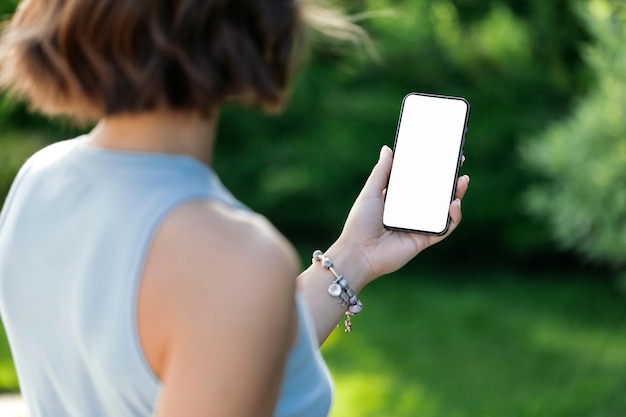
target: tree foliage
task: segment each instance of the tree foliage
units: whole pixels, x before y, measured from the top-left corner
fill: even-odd
[[[548,243],[539,224],[524,214],[519,193],[525,188],[530,176],[520,165],[516,150],[522,140],[537,132],[568,111],[572,97],[585,89],[585,70],[577,53],[577,47],[587,36],[567,1],[471,1],[428,0],[368,1],[345,1],[348,11],[367,10],[382,15],[362,22],[377,45],[381,59],[378,63],[358,53],[352,54],[317,48],[298,76],[291,102],[283,116],[268,118],[239,108],[225,112],[221,127],[216,164],[224,179],[249,204],[265,213],[294,239],[318,241],[336,236],[349,208],[375,161],[381,144],[393,144],[401,98],[408,92],[415,91],[465,96],[472,107],[466,146],[467,162],[463,170],[472,176],[470,191],[464,204],[464,224],[446,244],[432,250],[442,257],[463,256],[490,261],[494,259],[523,260],[545,251]]]
[[[524,148],[522,154],[529,167],[543,179],[530,190],[526,196],[527,205],[531,212],[545,221],[557,242],[565,248],[574,250],[593,260],[621,267],[626,266],[626,175],[626,3],[603,0],[593,0],[581,11],[596,41],[586,49],[585,60],[594,74],[594,86],[586,97],[579,101],[571,115],[548,129]]]
[[[467,162],[463,170],[473,178],[464,205],[464,224],[446,244],[432,249],[431,259],[445,257],[482,259],[525,260],[545,251],[548,243],[539,224],[522,210],[521,192],[533,175],[521,167],[516,150],[523,141],[569,111],[572,99],[586,90],[586,69],[579,57],[578,47],[587,37],[578,17],[571,11],[574,0],[347,0],[339,2],[349,12],[357,14],[365,11],[371,16],[361,21],[375,43],[380,59],[374,61],[362,48],[338,47],[318,41],[294,80],[290,103],[281,116],[267,116],[253,110],[234,107],[224,109],[220,123],[215,168],[232,191],[251,207],[267,215],[290,239],[322,246],[336,237],[351,205],[376,160],[381,145],[393,143],[402,98],[407,92],[416,91],[467,97],[472,107],[466,147]],[[42,124],[41,119],[28,115],[22,106],[9,102],[0,106],[0,147],[14,140],[1,133],[16,128],[45,130],[48,140],[61,139],[65,133],[58,123]],[[0,0],[0,11],[11,9],[16,1]]]

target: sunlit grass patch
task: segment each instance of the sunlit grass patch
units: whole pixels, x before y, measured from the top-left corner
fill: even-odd
[[[6,335],[0,322],[0,393],[5,392],[16,392],[19,388],[17,378],[10,351],[6,338]]]
[[[432,274],[403,272],[375,283],[361,294],[367,309],[353,320],[354,330],[349,336],[336,331],[323,351],[336,380],[337,393],[333,417],[391,416],[448,417],[504,416],[521,417],[587,416],[608,417],[626,414],[626,300],[612,291],[609,285],[580,279],[550,279],[538,280],[520,276],[502,278],[500,273],[489,273],[480,278],[441,273]]]

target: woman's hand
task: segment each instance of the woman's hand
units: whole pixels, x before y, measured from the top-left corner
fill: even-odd
[[[341,235],[336,244],[344,248],[348,247],[361,255],[366,265],[366,281],[368,282],[382,275],[390,273],[399,269],[424,249],[444,239],[451,234],[461,221],[461,201],[468,188],[469,176],[465,175],[458,178],[457,182],[455,198],[450,206],[451,223],[448,232],[441,236],[393,231],[384,228],[382,220],[384,203],[384,196],[392,163],[392,151],[388,146],[382,147],[379,160],[354,204],[350,212]]]
[[[397,270],[426,248],[444,239],[454,230],[461,220],[461,208],[460,201],[468,188],[469,176],[463,176],[458,179],[455,198],[450,207],[451,222],[448,233],[440,236],[393,231],[385,229],[382,222],[385,190],[390,172],[392,160],[392,150],[385,145],[381,151],[379,160],[352,208],[339,238],[325,253],[332,261],[337,271],[345,276],[351,288],[358,293],[370,282],[380,276]],[[318,265],[312,265],[299,276],[299,290],[304,294],[315,324],[316,332],[321,345],[346,310],[334,298],[328,295],[328,288],[334,277],[331,273]]]

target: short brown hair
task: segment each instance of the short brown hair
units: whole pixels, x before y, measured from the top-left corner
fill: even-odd
[[[293,60],[292,53],[302,31],[299,4],[293,0],[23,0],[5,29],[0,50],[0,84],[19,97],[28,99],[34,108],[48,114],[67,114],[77,119],[90,120],[121,113],[134,113],[159,109],[194,110],[208,115],[215,106],[230,98],[267,108],[280,105],[284,96]]]

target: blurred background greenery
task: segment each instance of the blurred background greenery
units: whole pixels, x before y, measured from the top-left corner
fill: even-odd
[[[618,0],[346,0],[335,2],[351,13],[369,12],[372,16],[361,21],[376,45],[381,60],[372,60],[362,48],[339,48],[318,42],[294,80],[290,103],[280,116],[268,116],[247,108],[229,107],[223,111],[214,166],[226,184],[244,202],[270,218],[304,253],[329,245],[338,234],[346,214],[375,161],[382,143],[392,144],[402,98],[407,92],[418,91],[466,97],[472,106],[463,171],[473,178],[463,206],[464,222],[451,238],[421,255],[401,272],[363,291],[367,309],[356,320],[353,335],[333,335],[323,350],[337,381],[336,416],[626,416],[626,177],[626,4]],[[41,146],[81,132],[62,120],[50,121],[29,113],[24,105],[2,96],[0,100],[0,202],[23,160]],[[17,384],[6,345],[0,344],[0,390],[17,390]],[[16,0],[0,0],[0,13],[10,13]]]

